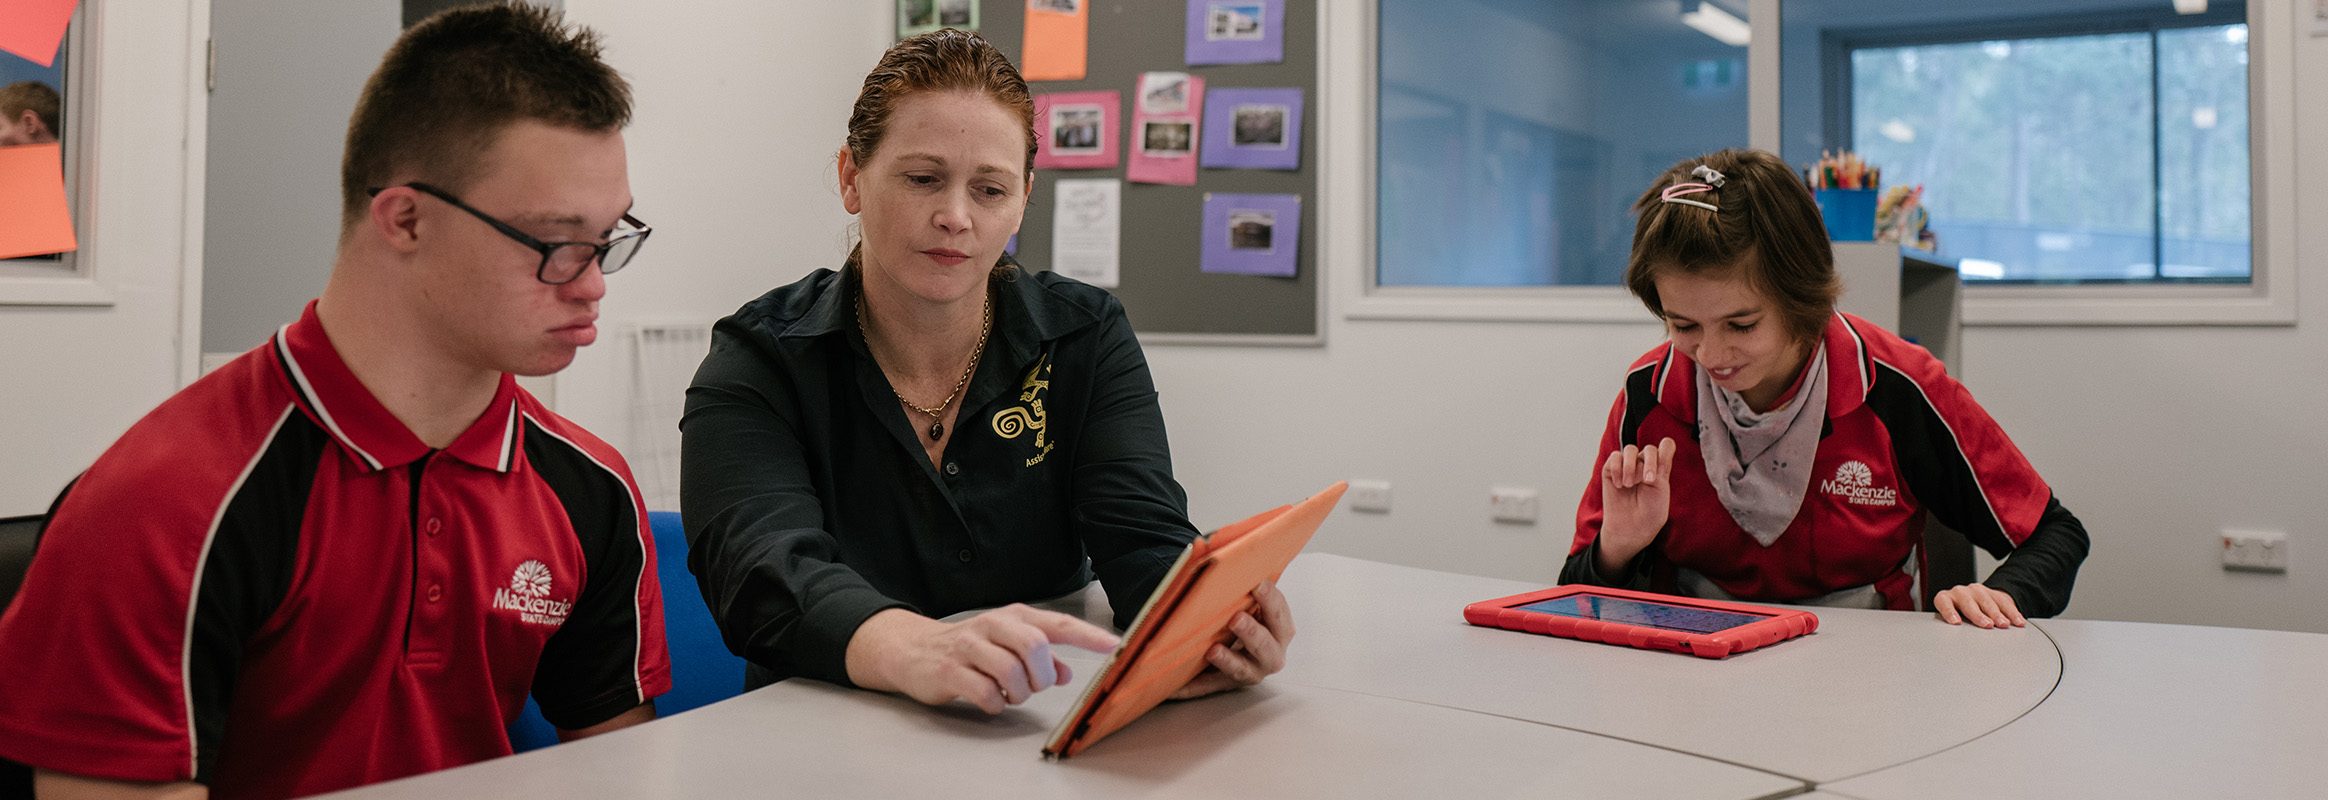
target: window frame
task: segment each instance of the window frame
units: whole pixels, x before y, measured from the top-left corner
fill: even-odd
[[[0,259],[0,306],[112,306],[115,301],[115,290],[102,278],[94,248],[94,152],[99,73],[96,30],[103,15],[102,3],[82,3],[77,7],[62,49],[66,61],[64,70],[63,111],[64,177],[70,214],[74,224],[77,248],[54,262],[30,259]]]
[[[2252,273],[2249,284],[2037,285],[1967,284],[1961,316],[1966,326],[2043,327],[2114,325],[2174,325],[2287,326],[2297,322],[2294,199],[2295,74],[2293,55],[2302,8],[2288,0],[2247,0],[2244,16],[2249,27],[2248,98],[2249,103]],[[1620,286],[1564,287],[1433,287],[1380,285],[1377,223],[1379,14],[1376,2],[1321,3],[1320,110],[1327,136],[1320,137],[1321,264],[1330,270],[1356,270],[1332,281],[1337,315],[1350,320],[1383,320],[1655,324],[1643,307]],[[1783,139],[1780,104],[1763,100],[1780,97],[1781,0],[1751,0],[1749,18],[1755,36],[1748,50],[1749,146],[1777,152]],[[2269,165],[2282,165],[2281,175],[2272,175]]]

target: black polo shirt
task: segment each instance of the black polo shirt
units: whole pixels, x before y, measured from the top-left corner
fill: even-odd
[[[1056,596],[1100,579],[1124,627],[1192,536],[1184,491],[1173,478],[1161,410],[1144,356],[1118,301],[1103,290],[1046,272],[1014,272],[992,280],[994,327],[939,467],[933,467],[855,324],[857,281],[847,273],[821,270],[768,293],[716,324],[709,354],[689,390],[683,420],[683,510],[690,540],[690,565],[731,649],[758,666],[752,684],[799,675],[846,684],[845,647],[859,625],[877,611],[900,606],[931,616]]]

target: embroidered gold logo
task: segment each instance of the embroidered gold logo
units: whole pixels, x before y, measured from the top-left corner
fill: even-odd
[[[1017,405],[998,411],[991,419],[992,430],[999,436],[1006,439],[1014,439],[1031,430],[1034,434],[1035,456],[1026,460],[1025,465],[1030,467],[1042,462],[1056,444],[1047,438],[1047,420],[1043,398],[1047,392],[1051,375],[1051,365],[1047,353],[1030,368],[1023,382]]]

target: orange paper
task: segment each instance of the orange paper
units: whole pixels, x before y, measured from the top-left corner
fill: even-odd
[[[0,0],[0,49],[16,54],[45,68],[52,66],[78,0]]]
[[[0,148],[0,259],[74,251],[77,247],[65,192],[60,144],[50,143]]]
[[[1020,69],[1023,78],[1030,81],[1055,80],[1082,80],[1086,75],[1088,17],[1090,0],[1027,0],[1024,37],[1024,52]]]

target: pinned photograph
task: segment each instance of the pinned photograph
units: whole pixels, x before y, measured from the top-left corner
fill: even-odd
[[[1146,74],[1140,99],[1142,113],[1156,115],[1185,113],[1188,109],[1190,98],[1190,76],[1184,73],[1155,72]]]
[[[1162,158],[1184,158],[1191,155],[1193,138],[1193,122],[1182,120],[1178,121],[1150,121],[1145,123],[1142,139],[1143,155]]]
[[[1104,111],[1101,106],[1082,104],[1063,104],[1050,107],[1051,151],[1061,156],[1096,155],[1102,152],[1102,126]]]
[[[1264,22],[1265,5],[1249,2],[1214,2],[1209,4],[1205,38],[1212,42],[1235,41],[1260,41],[1268,37]]]
[[[1078,12],[1081,0],[1029,0],[1028,7],[1030,11],[1037,11],[1068,14],[1073,14]]]
[[[979,28],[977,0],[898,0],[897,35],[901,39],[945,28],[975,31]]]
[[[900,29],[921,29],[928,28],[936,24],[937,12],[937,0],[899,0]]]
[[[974,0],[937,0],[937,24],[941,26],[967,29],[976,27],[974,16]]]
[[[1282,149],[1286,147],[1286,119],[1289,108],[1279,105],[1239,105],[1234,108],[1232,141],[1235,146],[1262,149]]]
[[[1228,219],[1228,241],[1230,250],[1263,253],[1274,253],[1273,238],[1277,218],[1275,211],[1239,209],[1230,212]]]

